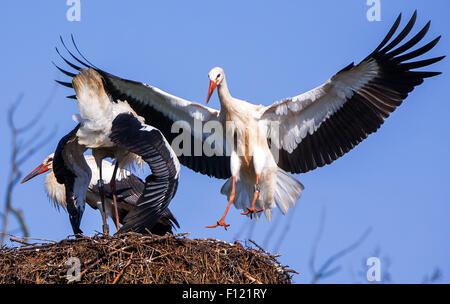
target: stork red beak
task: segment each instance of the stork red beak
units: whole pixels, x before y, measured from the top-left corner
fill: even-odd
[[[209,100],[217,85],[217,83],[211,80],[210,79],[210,84],[207,97],[206,104],[210,101]]]
[[[49,171],[49,170],[48,166],[44,164],[40,164],[40,165],[25,177],[21,180],[21,184],[26,182],[31,179],[45,172]]]

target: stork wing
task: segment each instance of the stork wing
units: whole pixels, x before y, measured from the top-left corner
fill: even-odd
[[[144,191],[145,185],[143,181],[137,176],[133,174],[130,174],[120,179],[116,180],[116,188],[115,192],[119,210],[119,220],[122,225],[125,218],[130,211],[138,205],[139,199]],[[161,216],[151,230],[152,234],[163,235],[167,232],[171,232],[173,227],[180,227],[178,222],[170,210],[168,208],[163,211]],[[104,194],[106,198],[113,199],[113,194],[110,183],[104,184]],[[90,191],[98,194],[99,190],[97,184],[91,184]]]
[[[137,203],[137,207],[131,210],[124,219],[124,224],[121,229],[120,232],[132,231],[144,233],[146,228],[151,230],[158,220],[164,213],[177,190],[180,167],[177,157],[167,141],[159,130],[141,123],[137,118],[130,114],[119,114],[113,121],[110,138],[114,143],[123,147],[131,152],[141,156],[149,166],[152,172],[145,180],[145,188]]]
[[[96,67],[87,60],[79,51],[72,36],[72,41],[76,50],[83,59],[79,59],[67,48],[62,39],[61,42],[70,55],[80,64],[86,67],[94,69],[102,76],[106,92],[111,96],[113,101],[122,100],[126,100],[134,111],[140,116],[144,117],[146,124],[151,125],[160,130],[170,143],[179,135],[179,129],[172,130],[172,125],[176,122],[184,122],[180,125],[182,131],[190,135],[190,149],[186,152],[183,148],[183,154],[178,155],[180,162],[184,165],[197,172],[218,178],[227,178],[231,176],[229,156],[226,156],[224,145],[218,147],[214,147],[215,155],[209,156],[204,154],[198,155],[194,152],[194,147],[200,145],[201,148],[203,144],[211,145],[209,142],[203,143],[207,136],[202,132],[195,132],[195,121],[202,123],[219,119],[219,111],[197,103],[188,101],[165,92],[155,87],[139,82],[123,79],[106,72]],[[62,56],[58,49],[56,49],[61,58],[72,68],[80,71],[80,67],[66,59]],[[55,65],[61,72],[70,77],[74,77],[75,74],[67,71]],[[56,81],[60,84],[67,87],[72,87],[72,83],[68,82]],[[75,98],[75,96],[67,96],[70,98]]]
[[[175,226],[179,228],[180,227],[178,222],[174,215],[172,213],[169,208],[167,208],[157,222],[149,231],[153,234],[160,235],[164,235],[168,233],[172,233],[172,228],[175,228]]]
[[[268,125],[268,133],[271,137],[269,144],[274,146],[272,151],[278,152],[278,164],[282,169],[295,173],[302,173],[329,164],[346,153],[379,128],[387,117],[395,110],[415,87],[423,82],[424,78],[435,76],[441,73],[435,72],[411,71],[414,69],[427,66],[439,61],[446,56],[423,60],[405,62],[426,53],[436,45],[440,37],[417,49],[405,54],[405,52],[417,44],[426,34],[430,26],[430,22],[416,35],[401,46],[397,46],[410,32],[416,20],[416,11],[406,26],[387,46],[388,41],[392,38],[400,23],[401,13],[383,41],[369,56],[356,66],[352,63],[319,87],[303,94],[276,103],[266,108],[261,118]],[[277,131],[274,126],[279,126]],[[279,135],[278,139],[273,137]]]
[[[53,161],[53,171],[58,183],[65,185],[67,209],[74,234],[81,234],[80,223],[84,211],[86,194],[91,178],[91,171],[83,155],[85,148],[78,144],[76,133],[81,125],[78,124],[75,128],[60,140],[55,151]]]
[[[135,207],[136,207],[138,201],[144,190],[144,182],[140,178],[133,174],[129,173],[130,174],[115,181],[116,187],[115,192],[119,210],[119,219],[120,223],[123,223],[123,219],[127,213]],[[104,183],[104,194],[105,198],[113,199],[113,193],[112,188],[110,183]],[[100,195],[99,187],[97,183],[91,183],[89,189],[92,192]],[[104,159],[103,164],[107,162]],[[118,169],[121,170],[126,170],[124,169]]]

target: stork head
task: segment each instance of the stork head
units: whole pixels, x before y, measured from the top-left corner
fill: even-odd
[[[207,97],[206,104],[207,104],[212,94],[217,86],[220,86],[225,77],[223,69],[219,67],[214,67],[216,68],[211,69],[209,73],[208,72],[208,76],[210,80],[210,84]]]
[[[48,171],[52,171],[53,170],[53,166],[52,168],[54,154],[50,154],[40,165],[20,181],[21,184],[39,175]]]

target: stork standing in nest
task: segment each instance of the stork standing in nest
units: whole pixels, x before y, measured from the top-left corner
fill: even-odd
[[[137,203],[138,207],[131,210],[124,220],[134,223],[124,231],[130,230],[134,227],[146,227],[150,230],[166,210],[168,205],[176,193],[180,170],[179,162],[173,150],[159,130],[143,123],[144,119],[136,114],[125,102],[111,102],[103,87],[102,79],[94,69],[83,70],[73,78],[73,86],[77,94],[77,98],[80,114],[75,118],[79,123],[74,129],[60,140],[56,149],[53,162],[54,173],[57,181],[65,186],[67,208],[74,233],[81,234],[80,223],[84,208],[86,193],[91,182],[92,172],[83,154],[87,149],[91,147],[98,172],[98,184],[100,199],[102,203],[103,227],[103,233],[108,234],[105,213],[103,172],[102,160],[106,157],[113,157],[116,163],[112,175],[110,184],[113,198],[115,223],[118,231],[120,222],[116,196],[116,176],[119,167],[128,165],[137,160],[147,163],[153,173],[146,178],[144,190]]]
[[[120,229],[115,190],[115,183],[117,171],[119,167],[123,168],[129,166],[134,167],[135,162],[142,166],[143,162],[138,155],[131,153],[125,148],[112,142],[109,136],[111,133],[112,122],[119,113],[132,113],[137,116],[125,103],[121,102],[112,104],[103,87],[103,84],[99,74],[92,70],[82,70],[78,75],[74,76],[72,81],[78,103],[80,113],[74,116],[74,120],[81,123],[76,133],[77,143],[81,146],[92,149],[92,154],[95,160],[98,171],[98,188],[103,202],[104,183],[102,168],[102,161],[106,158],[111,158],[115,160],[115,166],[109,183],[112,189],[113,198],[115,213],[114,222],[118,231]],[[103,233],[108,234],[108,228],[105,217],[103,217]],[[104,212],[105,207],[102,206]]]
[[[149,227],[139,225],[140,223],[136,223],[128,220],[127,215],[135,208],[139,206],[138,202],[144,192],[145,184],[141,179],[127,170],[122,168],[117,171],[116,187],[115,191],[117,198],[119,222],[124,225],[119,232],[130,231],[145,233]],[[20,183],[24,183],[43,173],[47,173],[45,180],[45,189],[48,196],[58,210],[61,207],[66,210],[70,208],[71,202],[67,203],[68,197],[71,201],[72,195],[66,196],[66,188],[73,189],[73,186],[59,183],[54,171],[55,154],[52,153],[34,170],[23,179]],[[88,188],[86,194],[85,200],[91,208],[100,210],[102,217],[107,216],[115,220],[115,212],[112,187],[109,183],[104,183],[103,199],[106,205],[106,216],[103,212],[101,201],[102,201],[100,190],[97,184],[99,178],[95,158],[87,154],[84,158],[92,173]],[[172,233],[172,229],[175,225],[178,229],[180,225],[168,207],[161,215],[157,222],[149,230],[152,234],[163,235],[167,233]],[[102,166],[103,178],[112,179],[114,170],[117,170],[115,165],[104,159]],[[64,159],[56,156],[56,170],[60,170],[62,165],[57,163]],[[65,173],[57,172],[59,176]],[[81,230],[76,230],[76,233],[81,233]]]

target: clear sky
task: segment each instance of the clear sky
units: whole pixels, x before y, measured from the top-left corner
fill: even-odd
[[[109,72],[127,78],[146,82],[185,99],[204,103],[209,83],[207,72],[216,65],[225,69],[231,94],[238,98],[265,105],[316,87],[352,61],[360,62],[380,43],[400,12],[404,14],[402,26],[417,7],[418,18],[414,34],[431,18],[432,24],[426,42],[442,34],[441,42],[430,52],[429,56],[449,55],[449,1],[381,0],[381,21],[369,22],[365,15],[369,8],[365,0],[335,1],[81,1],[81,21],[70,22],[65,18],[68,7],[64,1],[0,1],[2,39],[0,53],[2,71],[0,77],[2,92],[0,131],[4,149],[0,150],[3,163],[0,179],[0,197],[4,197],[9,163],[11,138],[6,122],[7,107],[23,92],[24,98],[17,114],[17,123],[24,124],[38,111],[55,87],[53,79],[66,79],[50,62],[62,63],[53,47],[60,46],[59,34],[69,41],[72,32],[83,53],[96,65]],[[372,228],[370,235],[357,249],[336,263],[342,270],[322,283],[365,282],[366,258],[376,255],[381,258],[382,276],[389,273],[394,283],[418,283],[438,266],[443,272],[442,282],[450,283],[450,198],[449,175],[450,163],[449,118],[450,102],[448,94],[450,67],[447,59],[429,69],[444,72],[441,76],[425,81],[386,122],[380,130],[333,164],[297,177],[306,187],[295,209],[285,217],[277,212],[269,224],[264,217],[255,224],[232,208],[227,219],[229,230],[203,228],[216,222],[225,210],[226,198],[219,193],[223,181],[206,177],[183,167],[178,191],[170,206],[182,226],[178,232],[190,232],[192,238],[217,238],[231,242],[237,239],[244,243],[248,236],[272,252],[282,254],[280,260],[301,274],[294,277],[297,283],[310,283],[309,257],[319,226],[322,210],[326,210],[326,222],[315,260],[317,268],[332,254],[351,244],[368,228]],[[44,176],[22,185],[18,185],[13,197],[15,206],[23,210],[32,237],[60,240],[72,233],[67,214],[53,209],[43,191]],[[59,139],[74,127],[71,115],[78,112],[75,102],[64,97],[74,93],[69,89],[58,86],[51,104],[42,115],[41,125],[48,131],[57,126],[56,135],[22,167],[25,174],[32,170],[49,154],[53,152]],[[102,229],[98,211],[86,210],[81,228],[89,236]],[[218,109],[219,105],[216,93],[208,104]],[[12,222],[9,227],[14,231],[18,223]],[[276,244],[284,236],[280,248]]]

